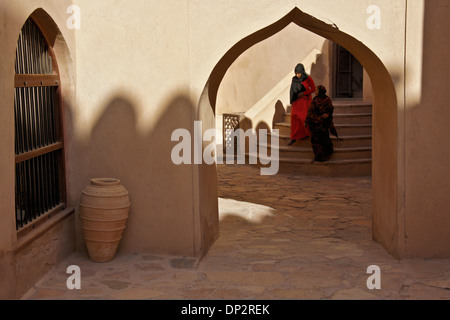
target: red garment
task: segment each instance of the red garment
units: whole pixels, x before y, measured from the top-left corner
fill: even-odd
[[[309,129],[305,127],[305,123],[306,117],[310,104],[312,100],[311,94],[316,91],[315,85],[313,80],[309,75],[308,78],[304,81],[302,83],[306,90],[303,92],[304,96],[295,100],[292,105],[291,112],[291,140],[298,140],[307,137],[311,135]]]

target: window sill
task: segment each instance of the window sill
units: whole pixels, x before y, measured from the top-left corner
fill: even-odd
[[[15,250],[19,250],[26,246],[33,241],[41,236],[54,226],[60,222],[74,213],[75,209],[71,207],[65,208],[65,204],[61,204],[61,205],[46,214],[39,219],[34,221],[25,227],[17,231],[17,240]]]

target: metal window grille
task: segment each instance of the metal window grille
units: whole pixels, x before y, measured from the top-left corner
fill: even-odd
[[[61,202],[65,201],[63,157],[63,146],[59,97],[59,78],[55,65],[53,52],[39,28],[32,18],[28,18],[20,33],[16,49],[15,74],[15,99],[14,104],[15,126],[15,198],[16,230],[20,230],[26,226],[33,224],[42,217],[50,216],[49,212],[56,212],[65,205]]]
[[[238,136],[237,138],[236,130],[240,128],[240,123],[242,116],[243,118],[243,113],[224,113],[223,116],[223,151],[225,155],[228,151],[232,151],[235,155],[237,151],[237,142]]]

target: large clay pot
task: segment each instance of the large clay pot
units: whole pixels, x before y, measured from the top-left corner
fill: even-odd
[[[95,262],[107,262],[114,258],[125,228],[129,213],[130,203],[128,192],[118,179],[108,178],[96,178],[91,180],[91,183],[83,189],[80,202],[80,217],[82,221],[83,232],[90,259]]]

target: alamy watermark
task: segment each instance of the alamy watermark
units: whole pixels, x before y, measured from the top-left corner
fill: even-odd
[[[75,289],[80,290],[81,288],[81,270],[79,266],[75,265],[72,265],[67,268],[66,272],[67,274],[71,274],[66,281],[66,285],[69,290],[73,290]]]
[[[373,274],[366,280],[366,285],[369,290],[377,289],[381,289],[381,270],[379,266],[375,265],[372,265],[368,267],[366,272],[369,274]]]
[[[253,129],[250,129],[245,132],[240,128],[235,131],[230,133],[232,139],[237,139],[238,143],[237,154],[234,156],[234,149],[227,149],[225,157],[227,165],[233,163],[237,159],[237,164],[245,164],[247,157],[249,160],[249,164],[255,164],[259,161],[262,165],[261,172],[262,175],[274,175],[278,172],[279,166],[279,142],[276,129],[271,136],[270,147],[267,147],[267,130],[263,129],[259,129],[259,138]],[[222,134],[219,130],[213,129],[206,130],[202,137],[201,122],[196,121],[194,125],[194,131],[193,164],[201,164],[203,160],[206,164],[223,163],[223,157],[215,157],[216,142],[222,141]],[[172,134],[172,141],[178,141],[182,140],[178,145],[173,148],[171,155],[173,163],[177,165],[192,163],[191,136],[188,130],[184,129],[177,129]],[[68,29],[81,29],[81,8],[75,4],[67,7],[66,13],[70,15],[65,23]],[[375,5],[370,5],[365,12],[370,15],[367,20],[366,24],[369,29],[381,29],[381,10],[379,6]],[[213,141],[210,144],[203,149],[203,142]],[[246,138],[249,140],[248,149],[245,144]],[[271,165],[265,168],[264,165]],[[270,149],[270,155],[267,152]]]
[[[66,22],[66,26],[71,30],[76,29],[81,29],[81,10],[79,6],[75,5],[72,5],[67,8],[66,12],[70,15]]]
[[[366,24],[367,28],[372,30],[375,29],[381,29],[381,10],[379,6],[372,4],[366,8],[366,13],[370,15],[366,20]],[[81,10],[79,6],[75,5],[71,5],[67,8],[66,13],[70,15],[66,22],[66,26],[71,30],[76,29],[81,29]]]
[[[73,289],[81,290],[81,270],[79,266],[75,265],[70,265],[67,269],[66,273],[71,275],[66,279],[66,285],[69,290],[75,290]],[[381,288],[381,270],[379,266],[375,265],[370,265],[367,269],[366,273],[371,274],[366,281],[366,285],[369,290],[375,289],[380,290]]]
[[[278,130],[275,129],[271,131],[270,147],[268,144],[268,138],[269,132],[265,129],[260,129],[257,134],[253,128],[246,131],[242,129],[227,129],[225,134],[229,137],[232,143],[226,146],[225,156],[216,156],[217,149],[216,144],[224,139],[221,131],[217,129],[208,129],[202,134],[203,130],[201,121],[194,121],[194,137],[192,137],[190,131],[182,128],[174,130],[171,136],[172,141],[180,142],[174,146],[171,153],[172,162],[177,165],[186,164],[200,164],[205,163],[211,165],[215,163],[220,164],[245,164],[248,157],[248,164],[256,164],[259,162],[262,166],[260,170],[261,175],[276,175],[279,169],[279,143]],[[237,148],[233,147],[236,140]],[[208,145],[203,148],[204,144]],[[248,141],[248,146],[245,142]]]
[[[375,5],[371,5],[367,8],[366,13],[370,15],[366,22],[367,28],[372,30],[375,29],[381,29],[381,10],[379,6]]]
[[[381,29],[381,10],[379,6],[372,4],[366,8],[366,13],[371,15],[367,18],[366,24],[367,28],[372,30],[375,29]],[[67,8],[66,13],[70,15],[66,22],[67,27],[72,30],[81,28],[81,10],[79,6],[75,5],[71,5]]]

